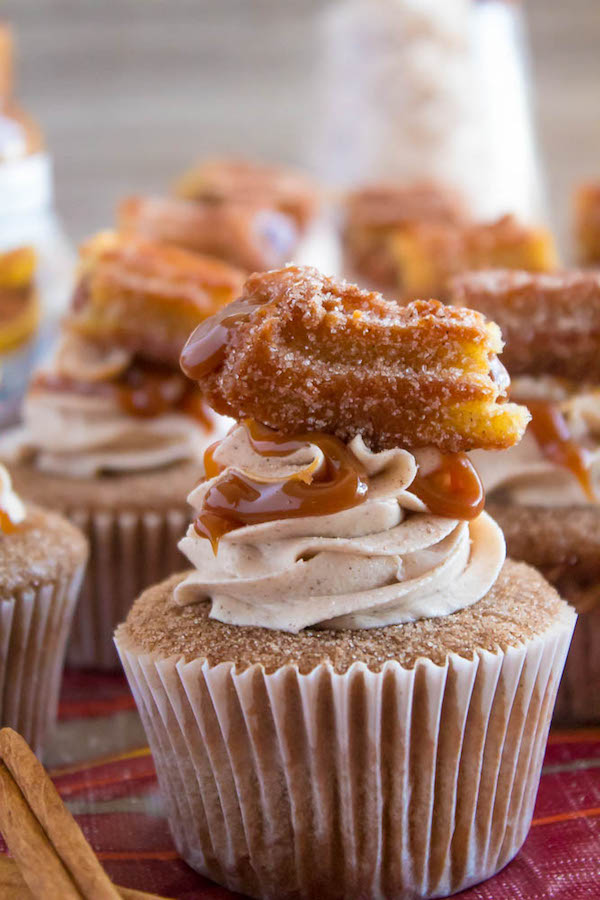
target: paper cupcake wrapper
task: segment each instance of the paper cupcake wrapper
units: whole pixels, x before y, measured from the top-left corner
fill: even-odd
[[[573,725],[592,724],[600,724],[600,607],[580,613],[558,693],[554,719],[556,723]]]
[[[177,543],[184,534],[189,521],[189,510],[182,508],[163,512],[126,512],[67,510],[64,514],[83,531],[90,543],[90,557],[79,603],[75,615],[67,653],[68,664],[79,667],[115,669],[120,667],[113,640],[114,628],[125,619],[135,598],[150,585],[161,581],[185,567],[185,560],[177,548]]]
[[[305,676],[289,665],[267,675],[259,665],[238,674],[229,662],[218,665],[141,655],[129,646],[124,632],[117,633],[117,646],[147,732],[178,852],[193,868],[233,890],[261,898],[409,898],[445,896],[491,876],[511,860],[521,846],[529,828],[556,693],[575,619],[569,610],[545,635],[504,653],[479,652],[472,661],[452,654],[443,667],[422,658],[411,671],[389,661],[378,674],[359,663],[340,676],[323,664]]]
[[[83,564],[70,576],[51,584],[25,590],[6,600],[0,600],[0,727],[8,726],[19,732],[37,753],[41,751],[44,739],[54,726],[57,714],[59,691],[67,640],[84,572]]]

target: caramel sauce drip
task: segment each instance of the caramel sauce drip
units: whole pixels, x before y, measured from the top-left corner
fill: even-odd
[[[425,475],[418,473],[409,490],[425,503],[431,513],[442,517],[463,520],[475,519],[483,510],[485,503],[485,495],[482,483],[476,470],[465,452],[441,455],[438,467]]]
[[[7,511],[0,507],[0,534],[10,534],[16,532],[18,526],[11,518]]]
[[[548,460],[557,465],[570,470],[580,484],[585,494],[590,501],[595,502],[599,499],[591,480],[589,462],[589,455],[585,448],[581,447],[572,437],[568,424],[559,408],[553,404],[541,401],[526,402],[532,417],[529,426],[541,452]]]
[[[149,363],[137,360],[123,374],[111,380],[97,382],[78,380],[52,373],[40,373],[32,380],[32,386],[48,390],[67,391],[84,395],[103,396],[115,398],[121,410],[129,415],[140,418],[152,418],[170,412],[182,412],[201,422],[207,429],[213,426],[200,392],[178,372],[169,367],[154,363]]]
[[[321,433],[307,433],[289,436],[278,433],[249,419],[242,423],[254,452],[264,457],[286,457],[312,443],[323,452],[324,460],[306,481],[299,475],[275,482],[260,482],[245,474],[233,471],[227,473],[209,488],[203,499],[203,509],[193,524],[198,535],[211,541],[215,554],[221,537],[228,532],[247,525],[253,525],[284,518],[331,515],[364,503],[368,493],[368,480],[359,461],[337,437]],[[206,480],[210,480],[224,471],[214,459],[219,442],[208,448],[204,456]]]
[[[262,298],[240,298],[222,309],[199,325],[189,338],[181,354],[180,363],[183,371],[192,381],[197,381],[210,374],[221,366],[224,362],[231,329],[240,323],[257,307],[264,305],[266,301]]]

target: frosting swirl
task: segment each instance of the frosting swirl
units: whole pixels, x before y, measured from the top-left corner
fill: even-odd
[[[552,507],[570,507],[595,502],[584,489],[575,471],[567,465],[560,465],[543,452],[530,424],[520,443],[500,453],[480,450],[468,454],[476,466],[488,494],[501,492],[509,501],[522,505]],[[595,496],[600,498],[600,389],[579,390],[562,379],[541,376],[536,378],[524,377],[513,379],[511,397],[518,397],[523,404],[540,402],[550,404],[559,411],[565,422],[572,440],[580,447],[586,461],[589,483]]]
[[[25,506],[13,489],[10,476],[6,468],[0,464],[0,534],[4,534],[11,533],[17,525],[24,521],[26,514]]]
[[[369,488],[365,502],[332,514],[280,518],[237,528],[223,535],[215,555],[209,541],[199,535],[193,524],[178,546],[196,568],[176,590],[176,601],[183,606],[208,597],[212,603],[211,616],[226,623],[257,626],[293,632],[312,626],[331,628],[370,628],[450,614],[483,598],[495,581],[506,556],[502,531],[484,512],[469,522],[432,514],[411,489],[420,465],[427,465],[426,454],[412,454],[402,448],[373,454],[357,436],[348,446],[368,478]],[[279,481],[290,478],[304,478],[320,464],[320,449],[309,442],[292,454],[263,456],[255,451],[244,427],[238,424],[220,444],[213,455],[220,471],[193,489],[187,500],[200,513],[206,496],[223,476],[236,472],[258,481]]]
[[[0,439],[0,455],[10,461],[33,460],[39,470],[62,476],[88,478],[104,472],[121,473],[155,469],[178,461],[198,459],[209,441],[224,434],[229,422],[205,407],[201,419],[175,409],[167,409],[155,415],[136,415],[127,413],[111,380],[126,371],[132,362],[131,354],[108,349],[104,354],[91,345],[69,340],[61,346],[49,369],[34,379],[23,404],[23,425]],[[172,387],[168,383],[163,390],[179,390],[184,377],[174,371]]]

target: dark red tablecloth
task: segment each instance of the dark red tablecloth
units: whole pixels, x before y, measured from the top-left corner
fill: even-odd
[[[203,879],[177,857],[163,814],[149,748],[139,745],[124,752],[50,769],[56,784],[115,883],[185,900],[225,900],[237,896]],[[551,732],[534,819],[529,837],[519,855],[504,871],[484,884],[457,895],[465,900],[600,900],[600,728]],[[134,705],[122,676],[70,672],[65,677],[61,706],[61,725],[67,729],[82,719],[89,730],[110,728],[111,717],[133,716]]]

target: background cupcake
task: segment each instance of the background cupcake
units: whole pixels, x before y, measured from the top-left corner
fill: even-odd
[[[510,555],[538,567],[580,614],[556,707],[556,719],[573,723],[600,722],[600,674],[597,661],[600,650],[600,335],[600,277],[597,273],[567,272],[543,275],[499,270],[467,274],[454,282],[454,302],[479,309],[500,323],[506,343],[504,358],[512,377],[511,396],[528,406],[533,416],[523,442],[503,455],[476,453],[474,459],[490,497],[490,510],[503,528]]]
[[[56,719],[59,689],[67,639],[84,571],[87,555],[87,543],[80,531],[60,516],[34,506],[26,508],[14,492],[6,469],[0,465],[0,727],[9,726],[19,732],[39,754],[42,749],[44,740]]]
[[[24,426],[1,440],[0,453],[10,460],[15,485],[25,498],[63,512],[88,535],[91,545],[91,560],[69,647],[69,659],[73,664],[104,667],[118,664],[112,643],[113,626],[122,618],[139,589],[179,567],[175,545],[189,518],[180,495],[197,476],[199,453],[224,430],[224,422],[206,408],[199,394],[179,372],[178,357],[188,333],[198,322],[238,294],[240,274],[221,262],[143,240],[104,233],[85,245],[71,312],[64,325],[61,343],[50,365],[35,374],[24,404]]]
[[[117,645],[148,734],[178,850],[190,865],[232,889],[260,898],[442,897],[495,873],[516,854],[529,828],[551,712],[576,615],[536,571],[507,561],[500,529],[483,511],[481,483],[463,451],[480,445],[503,447],[517,441],[528,419],[525,411],[506,400],[506,382],[495,354],[500,347],[499,329],[471,311],[448,309],[433,301],[401,307],[310,270],[292,267],[251,277],[224,330],[218,318],[198,328],[182,357],[215,404],[242,415],[298,420],[298,429],[319,421],[320,432],[282,434],[247,418],[205,455],[206,478],[189,495],[196,517],[180,546],[195,568],[145,591],[116,635]],[[370,407],[356,400],[350,368],[373,400]],[[395,420],[385,415],[385,397],[394,406],[403,398]],[[270,369],[269,396],[260,391]],[[388,430],[376,427],[381,414]]]

